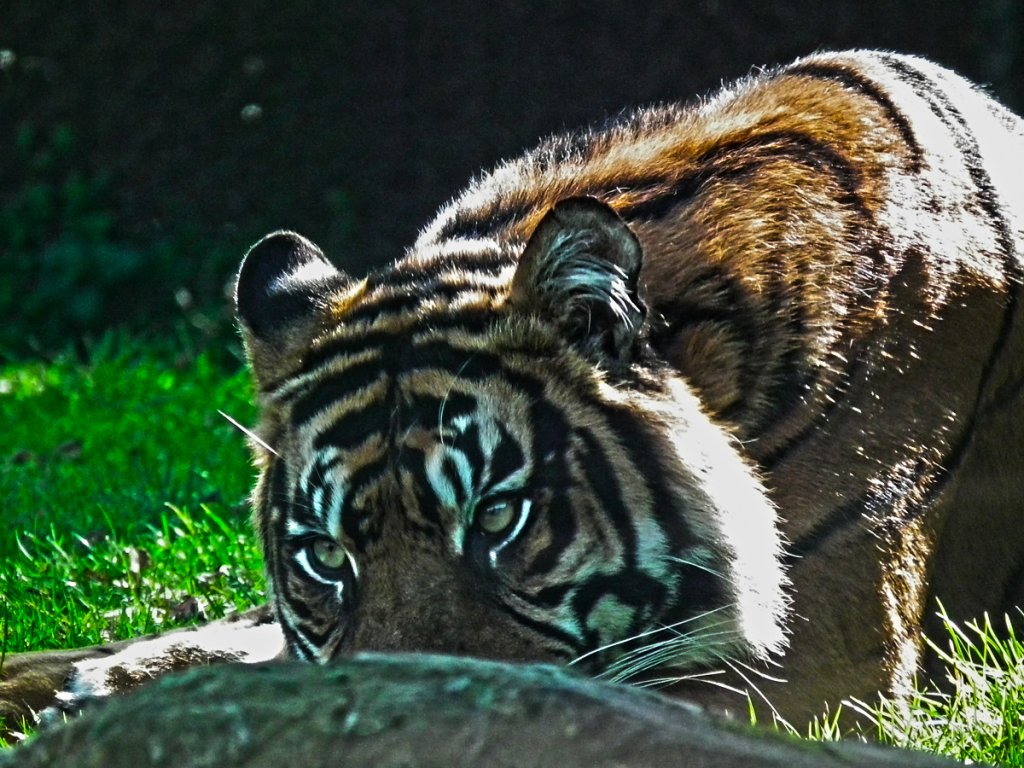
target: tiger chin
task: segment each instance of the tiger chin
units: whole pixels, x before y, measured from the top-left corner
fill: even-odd
[[[278,630],[288,656],[323,663],[360,650],[456,653],[519,661],[556,661],[606,679],[651,684],[716,709],[746,713],[747,699],[797,723],[846,698],[905,694],[915,674],[939,671],[923,650],[940,602],[955,621],[1024,604],[1024,536],[1020,536],[1024,425],[1024,342],[1020,298],[1024,237],[1024,129],[1020,120],[962,78],[925,60],[881,52],[819,53],[746,79],[696,104],[642,109],[599,128],[553,139],[481,177],[447,205],[397,263],[358,279],[338,270],[312,243],[293,233],[275,232],[249,250],[237,278],[237,313],[260,399],[262,419],[251,437],[260,473],[253,501]],[[68,671],[70,681],[102,677],[116,663],[105,657]]]

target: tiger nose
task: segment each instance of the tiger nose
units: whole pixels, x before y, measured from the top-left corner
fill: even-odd
[[[482,607],[478,600],[466,595],[450,578],[435,574],[432,578],[407,578],[365,583],[361,591],[360,603],[353,617],[354,627],[345,650],[356,651],[373,651],[479,653],[473,646],[474,633],[465,631],[476,623],[472,617],[480,615]]]
[[[340,650],[348,653],[360,651],[445,653],[508,660],[542,660],[541,653],[510,617],[476,588],[461,581],[457,575],[439,568],[404,564],[403,573],[386,578],[367,578],[361,591],[360,603],[353,616],[353,627]]]

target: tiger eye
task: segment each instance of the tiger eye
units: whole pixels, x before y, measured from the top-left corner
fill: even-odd
[[[325,568],[334,570],[339,569],[344,566],[347,560],[347,554],[344,548],[331,539],[324,537],[320,537],[313,541],[311,548],[311,554],[318,564]]]
[[[484,533],[495,535],[502,533],[514,522],[517,514],[517,508],[515,502],[506,500],[498,502],[478,510],[476,517],[476,523]]]

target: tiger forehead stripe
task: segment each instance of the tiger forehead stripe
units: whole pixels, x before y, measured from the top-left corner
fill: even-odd
[[[372,354],[379,355],[380,366],[394,368],[397,361],[401,359],[401,349],[408,345],[410,336],[427,327],[440,334],[470,329],[476,333],[482,332],[493,319],[488,301],[477,300],[470,306],[457,307],[435,300],[425,305],[408,297],[408,293],[403,293],[394,299],[401,305],[398,309],[365,304],[353,312],[360,312],[359,319],[339,326],[318,339],[302,357],[301,372],[295,375],[315,386],[322,367],[334,358],[360,354],[369,349],[377,350]]]
[[[300,396],[321,385],[325,377],[339,376],[356,367],[379,362],[382,357],[382,350],[374,346],[367,347],[362,345],[352,351],[341,351],[320,363],[317,367],[298,374],[286,380],[278,387],[265,395],[269,403],[282,404]]]
[[[355,390],[343,389],[339,391],[331,390],[332,399],[318,398],[313,392],[307,401],[299,401],[293,408],[292,420],[295,427],[301,430],[301,434],[318,450],[331,446],[351,448],[379,429],[353,431],[345,427],[354,420],[358,421],[374,413],[373,407],[385,403],[392,386],[392,378],[385,372],[380,372],[375,379]],[[371,422],[364,422],[364,426]]]

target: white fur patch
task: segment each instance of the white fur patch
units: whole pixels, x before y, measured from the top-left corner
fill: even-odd
[[[40,714],[40,722],[44,723],[62,719],[64,715],[77,712],[89,703],[124,691],[122,680],[130,679],[141,683],[175,669],[174,662],[184,658],[195,660],[193,666],[223,662],[256,663],[268,661],[283,655],[285,644],[279,625],[275,623],[256,624],[248,620],[221,620],[198,628],[171,632],[161,636],[132,643],[114,655],[87,659],[76,663],[66,688],[56,694],[56,704]]]

